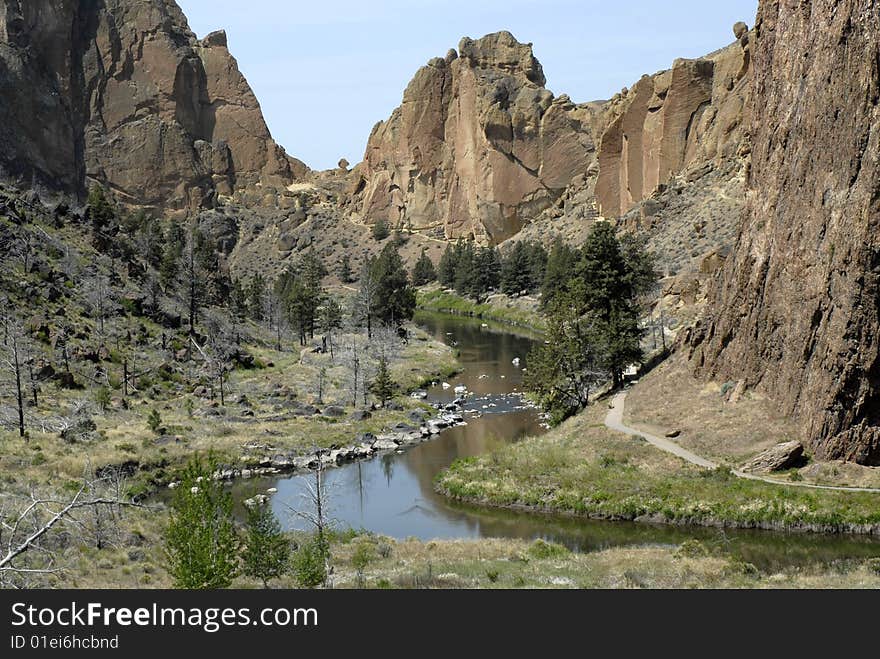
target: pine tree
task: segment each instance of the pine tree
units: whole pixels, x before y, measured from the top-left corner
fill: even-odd
[[[233,281],[230,293],[229,306],[230,310],[239,318],[245,318],[248,314],[248,305],[247,294],[242,285],[240,278]]]
[[[351,268],[350,258],[348,255],[344,255],[342,258],[339,274],[339,278],[342,283],[351,283],[353,280],[353,276]]]
[[[438,279],[441,285],[447,288],[454,286],[460,252],[460,248],[461,242],[456,245],[448,244],[442,256],[438,265]]]
[[[267,293],[265,281],[260,273],[256,273],[251,279],[247,291],[247,300],[248,310],[251,318],[258,321],[263,319]]]
[[[371,274],[376,286],[375,303],[373,307],[373,316],[386,324],[401,323],[412,318],[415,310],[416,300],[415,290],[411,285],[401,257],[392,242],[385,246],[380,254],[371,264],[370,268]]]
[[[91,225],[93,245],[100,251],[107,251],[111,245],[113,236],[118,228],[116,224],[116,212],[106,196],[103,188],[99,185],[94,185],[89,192],[86,207],[86,216]]]
[[[520,241],[515,244],[507,256],[503,259],[501,273],[501,291],[508,295],[518,295],[523,292],[528,291],[531,285],[531,271],[528,251],[525,243]]]
[[[541,302],[542,309],[549,309],[556,295],[567,290],[569,284],[573,278],[578,257],[578,252],[558,237],[554,243],[549,253],[544,277],[541,288],[542,297]]]
[[[372,237],[378,242],[385,240],[390,234],[390,230],[387,223],[384,219],[380,218],[373,224],[372,231]]]
[[[343,318],[343,310],[340,304],[332,297],[328,297],[325,301],[320,310],[320,328],[327,338],[332,359],[334,355],[334,348],[333,335],[336,330],[342,328]]]
[[[284,574],[289,564],[291,551],[290,542],[283,533],[277,519],[268,503],[255,500],[247,508],[245,547],[242,553],[243,573],[247,576],[258,579],[263,583],[264,588],[268,588],[269,581]]]
[[[422,286],[436,280],[437,276],[433,263],[427,253],[426,248],[423,248],[419,257],[413,269],[412,276],[413,285],[418,286]]]
[[[232,512],[233,504],[231,495],[220,482],[212,478],[215,465],[210,460],[207,468],[195,457],[187,466],[177,486],[171,506],[171,520],[166,530],[164,548],[168,563],[168,568],[176,588],[191,589],[215,589],[228,587],[238,572],[237,556],[239,544]]]
[[[378,371],[376,376],[370,385],[370,392],[380,401],[380,406],[384,407],[387,401],[391,400],[394,396],[397,386],[390,374],[386,358],[384,356],[380,358]]]

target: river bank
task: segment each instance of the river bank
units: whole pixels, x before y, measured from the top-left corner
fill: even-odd
[[[437,491],[456,500],[480,505],[611,520],[794,532],[838,533],[880,535],[880,494],[806,490],[735,478],[728,468],[702,469],[651,447],[640,438],[614,433],[603,426],[604,406],[596,405],[543,436],[500,449],[489,455],[458,461],[436,478]]]
[[[513,298],[500,294],[490,295],[483,304],[461,296],[450,290],[441,288],[434,284],[419,289],[417,296],[417,307],[424,311],[476,318],[538,333],[544,332],[546,328],[545,322],[538,309],[538,301],[530,297]]]

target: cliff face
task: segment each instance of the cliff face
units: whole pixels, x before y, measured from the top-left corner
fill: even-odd
[[[600,213],[611,218],[624,214],[690,165],[712,163],[716,165],[735,156],[743,137],[743,106],[747,89],[750,54],[748,42],[749,36],[744,24],[737,24],[738,43],[705,58],[694,60],[677,60],[671,70],[644,77],[630,89],[612,99],[608,107],[598,155],[599,171],[595,192]]]
[[[224,32],[215,33],[199,41],[189,29],[184,16],[174,0],[3,0],[0,6],[0,88],[5,98],[16,101],[0,105],[0,166],[9,177],[81,194],[91,179],[106,185],[124,202],[167,210],[182,210],[213,206],[219,195],[236,196],[253,203],[274,203],[272,195],[306,172],[302,163],[288,157],[271,138],[255,97],[228,50]]]
[[[697,328],[689,341],[698,372],[727,379],[742,379],[770,395],[782,409],[802,421],[818,457],[850,459],[880,465],[880,231],[880,3],[875,0],[763,0],[760,6],[753,49],[752,110],[757,120],[752,125],[753,151],[745,221],[733,256],[729,259],[706,321]]]
[[[435,229],[446,237],[473,236],[483,242],[496,243],[518,232],[525,222],[553,204],[576,175],[585,173],[596,161],[592,126],[597,111],[590,105],[575,106],[566,96],[555,98],[545,87],[544,74],[529,45],[520,44],[506,31],[475,40],[465,38],[445,59],[436,58],[420,69],[405,91],[402,105],[384,122],[377,124],[370,137],[354,196],[354,204],[368,224],[381,219],[393,225],[408,225],[418,229]]]

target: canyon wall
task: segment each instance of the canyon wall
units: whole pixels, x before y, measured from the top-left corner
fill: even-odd
[[[22,182],[82,194],[93,180],[107,186],[121,202],[160,209],[186,211],[214,205],[221,196],[236,197],[250,204],[275,203],[278,194],[307,168],[289,156],[272,140],[256,99],[228,49],[224,32],[216,32],[199,41],[188,27],[186,19],[174,0],[2,0],[0,7],[0,90],[6,100],[0,107],[0,168],[6,176]]]
[[[722,161],[736,156],[743,138],[743,107],[748,88],[750,55],[748,30],[742,22],[734,28],[738,42],[704,58],[694,60],[676,59],[671,70],[644,76],[630,89],[616,96],[608,105],[598,153],[599,171],[595,192],[599,212],[606,217],[618,217],[668,183],[670,178],[692,165],[720,165]]]
[[[801,421],[817,457],[850,459],[867,464],[880,464],[880,182],[880,3],[875,0],[761,0],[752,49],[751,105],[753,114],[751,171],[747,186],[747,211],[735,251],[727,262],[706,319],[694,331],[689,343],[698,374],[744,382],[766,393],[785,411]]]

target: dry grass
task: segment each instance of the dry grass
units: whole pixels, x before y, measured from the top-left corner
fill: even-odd
[[[728,402],[722,391],[723,383],[699,381],[693,377],[683,357],[675,355],[640,380],[627,396],[625,412],[625,424],[662,436],[673,430],[681,430],[681,435],[675,440],[686,448],[706,457],[730,464],[739,465],[763,450],[781,442],[801,438],[797,424],[771,411],[768,401],[756,393],[748,390],[736,403]]]
[[[689,450],[723,463],[739,466],[761,451],[780,442],[804,439],[797,423],[774,412],[769,401],[757,392],[747,390],[736,402],[729,401],[722,391],[732,391],[736,383],[704,382],[693,378],[683,357],[675,355],[642,379],[629,393],[626,400],[625,421],[629,426],[662,436],[671,430],[681,430],[681,435],[675,440]],[[863,487],[880,487],[880,468],[836,461],[828,462],[812,462],[798,471],[804,481],[818,484]]]

